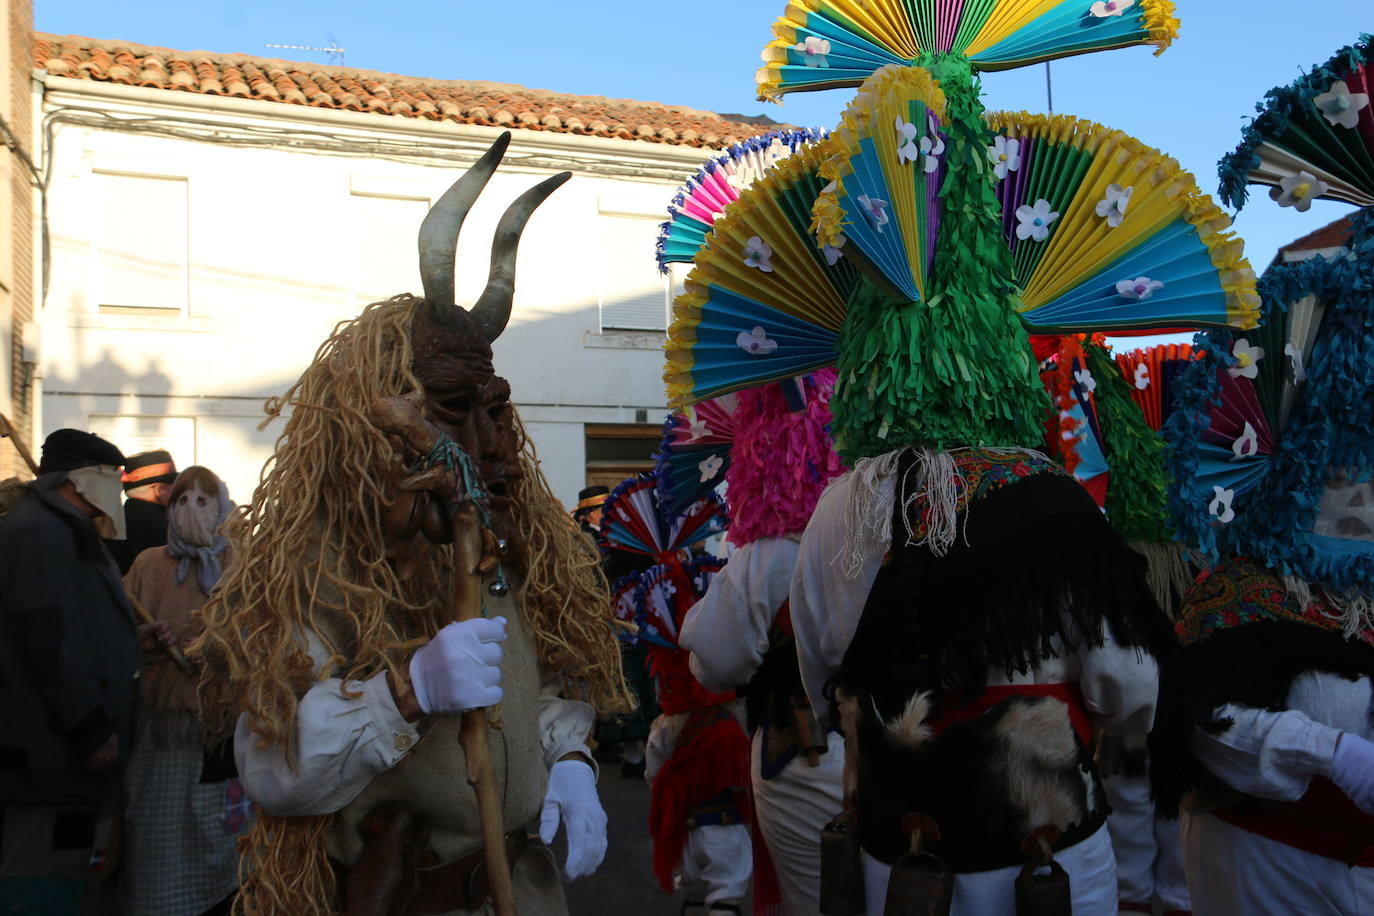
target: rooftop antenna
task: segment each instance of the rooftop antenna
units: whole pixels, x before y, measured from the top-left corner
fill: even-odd
[[[326,57],[326,63],[330,65],[343,66],[345,62],[346,48],[340,47],[332,34],[328,32],[329,45],[324,47],[316,46],[304,46],[288,44],[267,43],[263,47],[279,49],[299,50],[324,53]]]

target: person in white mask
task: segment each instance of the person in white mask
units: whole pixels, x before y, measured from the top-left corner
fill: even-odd
[[[0,518],[0,709],[0,803],[5,811],[0,839],[0,911],[74,913],[95,894],[108,869],[105,855],[122,765],[132,749],[140,634],[115,565],[100,535],[123,536],[121,453],[113,444],[86,432],[63,428],[45,439],[38,478],[10,491]]]

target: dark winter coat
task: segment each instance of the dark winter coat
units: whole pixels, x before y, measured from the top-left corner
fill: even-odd
[[[0,775],[9,783],[47,771],[82,772],[83,761],[113,734],[118,736],[120,761],[127,759],[133,738],[137,682],[141,661],[135,621],[116,566],[91,523],[54,490],[67,478],[63,472],[40,476],[0,520]]]
[[[124,500],[126,528],[126,540],[106,540],[105,544],[118,566],[121,576],[126,575],[139,555],[145,550],[167,545],[167,509],[163,504],[133,498]]]

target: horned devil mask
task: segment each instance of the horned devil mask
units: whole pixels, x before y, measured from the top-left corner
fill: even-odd
[[[526,191],[503,213],[494,236],[488,282],[478,301],[468,310],[454,304],[455,253],[464,218],[501,161],[512,135],[502,134],[478,162],[447,191],[427,214],[419,233],[419,260],[425,302],[416,312],[410,328],[414,373],[420,383],[424,417],[466,453],[477,472],[496,534],[511,541],[509,512],[512,487],[521,475],[517,435],[508,382],[493,372],[491,344],[506,328],[512,307],[517,250],[521,233],[532,212],[572,175],[567,172],[552,176]],[[431,541],[446,542],[451,536],[438,493],[422,492],[401,495],[389,516],[391,533],[405,537],[420,529]]]

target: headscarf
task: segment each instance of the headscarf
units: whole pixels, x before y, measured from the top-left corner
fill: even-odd
[[[203,492],[198,482],[193,482],[168,506],[168,553],[179,560],[176,572],[176,582],[179,586],[189,576],[191,559],[198,560],[198,576],[200,589],[208,596],[222,575],[221,555],[228,546],[228,542],[221,532],[221,528],[234,507],[228,496],[226,484],[210,475],[216,482],[215,502],[203,507],[196,506],[193,500],[182,499]]]

